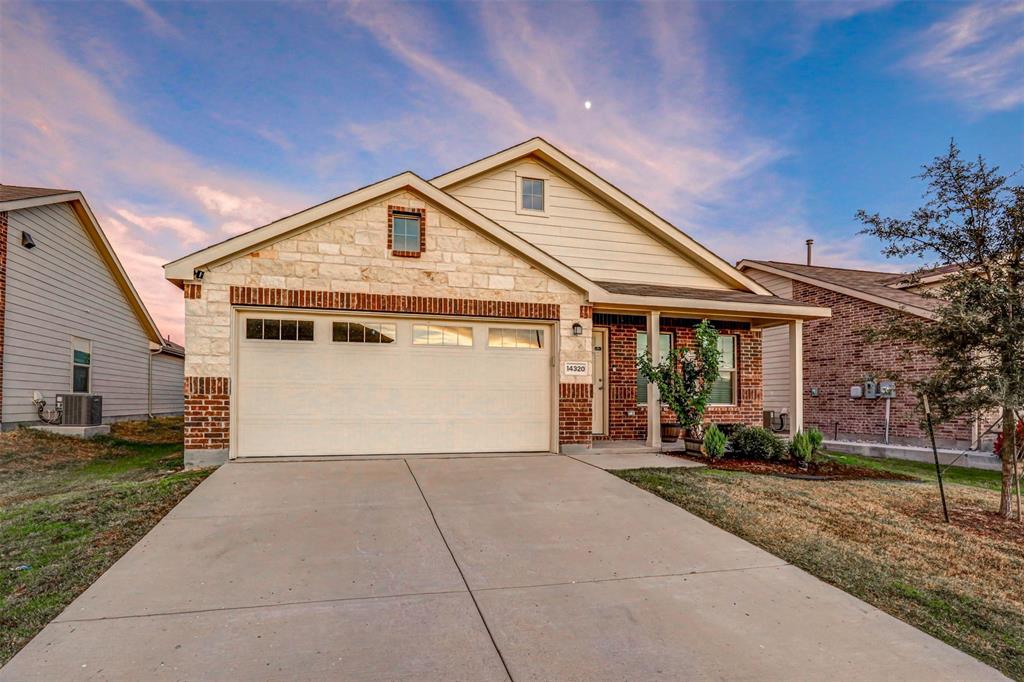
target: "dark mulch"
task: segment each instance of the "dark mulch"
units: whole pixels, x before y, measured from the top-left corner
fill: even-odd
[[[876,469],[852,466],[829,460],[810,463],[806,469],[788,461],[770,461],[729,458],[713,460],[688,453],[687,457],[706,464],[710,468],[759,474],[814,480],[865,480],[863,479],[908,481],[919,480],[912,476]]]

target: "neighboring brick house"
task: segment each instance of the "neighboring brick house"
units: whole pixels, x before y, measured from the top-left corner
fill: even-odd
[[[4,429],[40,422],[35,395],[40,395],[51,410],[58,394],[83,393],[101,396],[104,422],[160,414],[181,414],[183,410],[182,378],[184,349],[164,339],[137,294],[82,194],[72,190],[0,185],[0,420]]]
[[[637,351],[687,343],[698,320],[710,319],[721,329],[727,358],[709,419],[761,423],[761,329],[827,317],[828,310],[779,298],[547,142],[537,138],[427,181],[408,171],[210,247],[165,266],[166,277],[184,289],[186,321],[186,456],[190,463],[222,461],[227,457],[476,452],[553,452],[590,447],[594,440],[643,440],[653,448],[660,447],[660,414],[647,415],[657,393],[635,379]]]
[[[928,433],[921,427],[922,414],[910,385],[927,374],[935,363],[923,350],[906,357],[907,345],[890,341],[867,342],[864,330],[883,327],[894,315],[906,315],[931,320],[941,300],[921,293],[935,288],[949,271],[948,267],[923,273],[911,280],[906,274],[837,268],[768,261],[743,260],[738,268],[777,294],[810,305],[830,307],[833,317],[808,322],[803,329],[803,384],[804,424],[821,429],[829,439],[884,442],[887,404],[884,398],[850,397],[854,386],[864,394],[867,381],[896,380],[896,393],[889,407],[889,443],[926,446]],[[785,329],[766,331],[764,345],[766,409],[779,414],[786,413],[792,386],[787,379],[789,338]],[[936,440],[940,447],[971,447],[977,437],[975,420],[963,419],[936,425]]]

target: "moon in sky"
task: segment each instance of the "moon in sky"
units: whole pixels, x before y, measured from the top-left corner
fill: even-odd
[[[590,100],[588,100],[584,102],[584,106],[587,110],[591,109],[592,104]]]

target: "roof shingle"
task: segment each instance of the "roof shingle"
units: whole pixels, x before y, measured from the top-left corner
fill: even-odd
[[[56,195],[68,193],[75,190],[19,186],[0,184],[0,202],[15,201]]]

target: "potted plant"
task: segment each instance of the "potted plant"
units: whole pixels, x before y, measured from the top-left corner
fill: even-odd
[[[709,403],[712,386],[719,373],[720,352],[717,346],[718,332],[705,320],[695,327],[695,348],[674,348],[657,364],[653,364],[649,350],[638,356],[637,365],[639,374],[657,386],[661,402],[671,409],[677,420],[672,426],[687,431],[686,448],[700,453],[703,435],[703,416]],[[662,424],[662,434],[666,432],[666,425]]]

